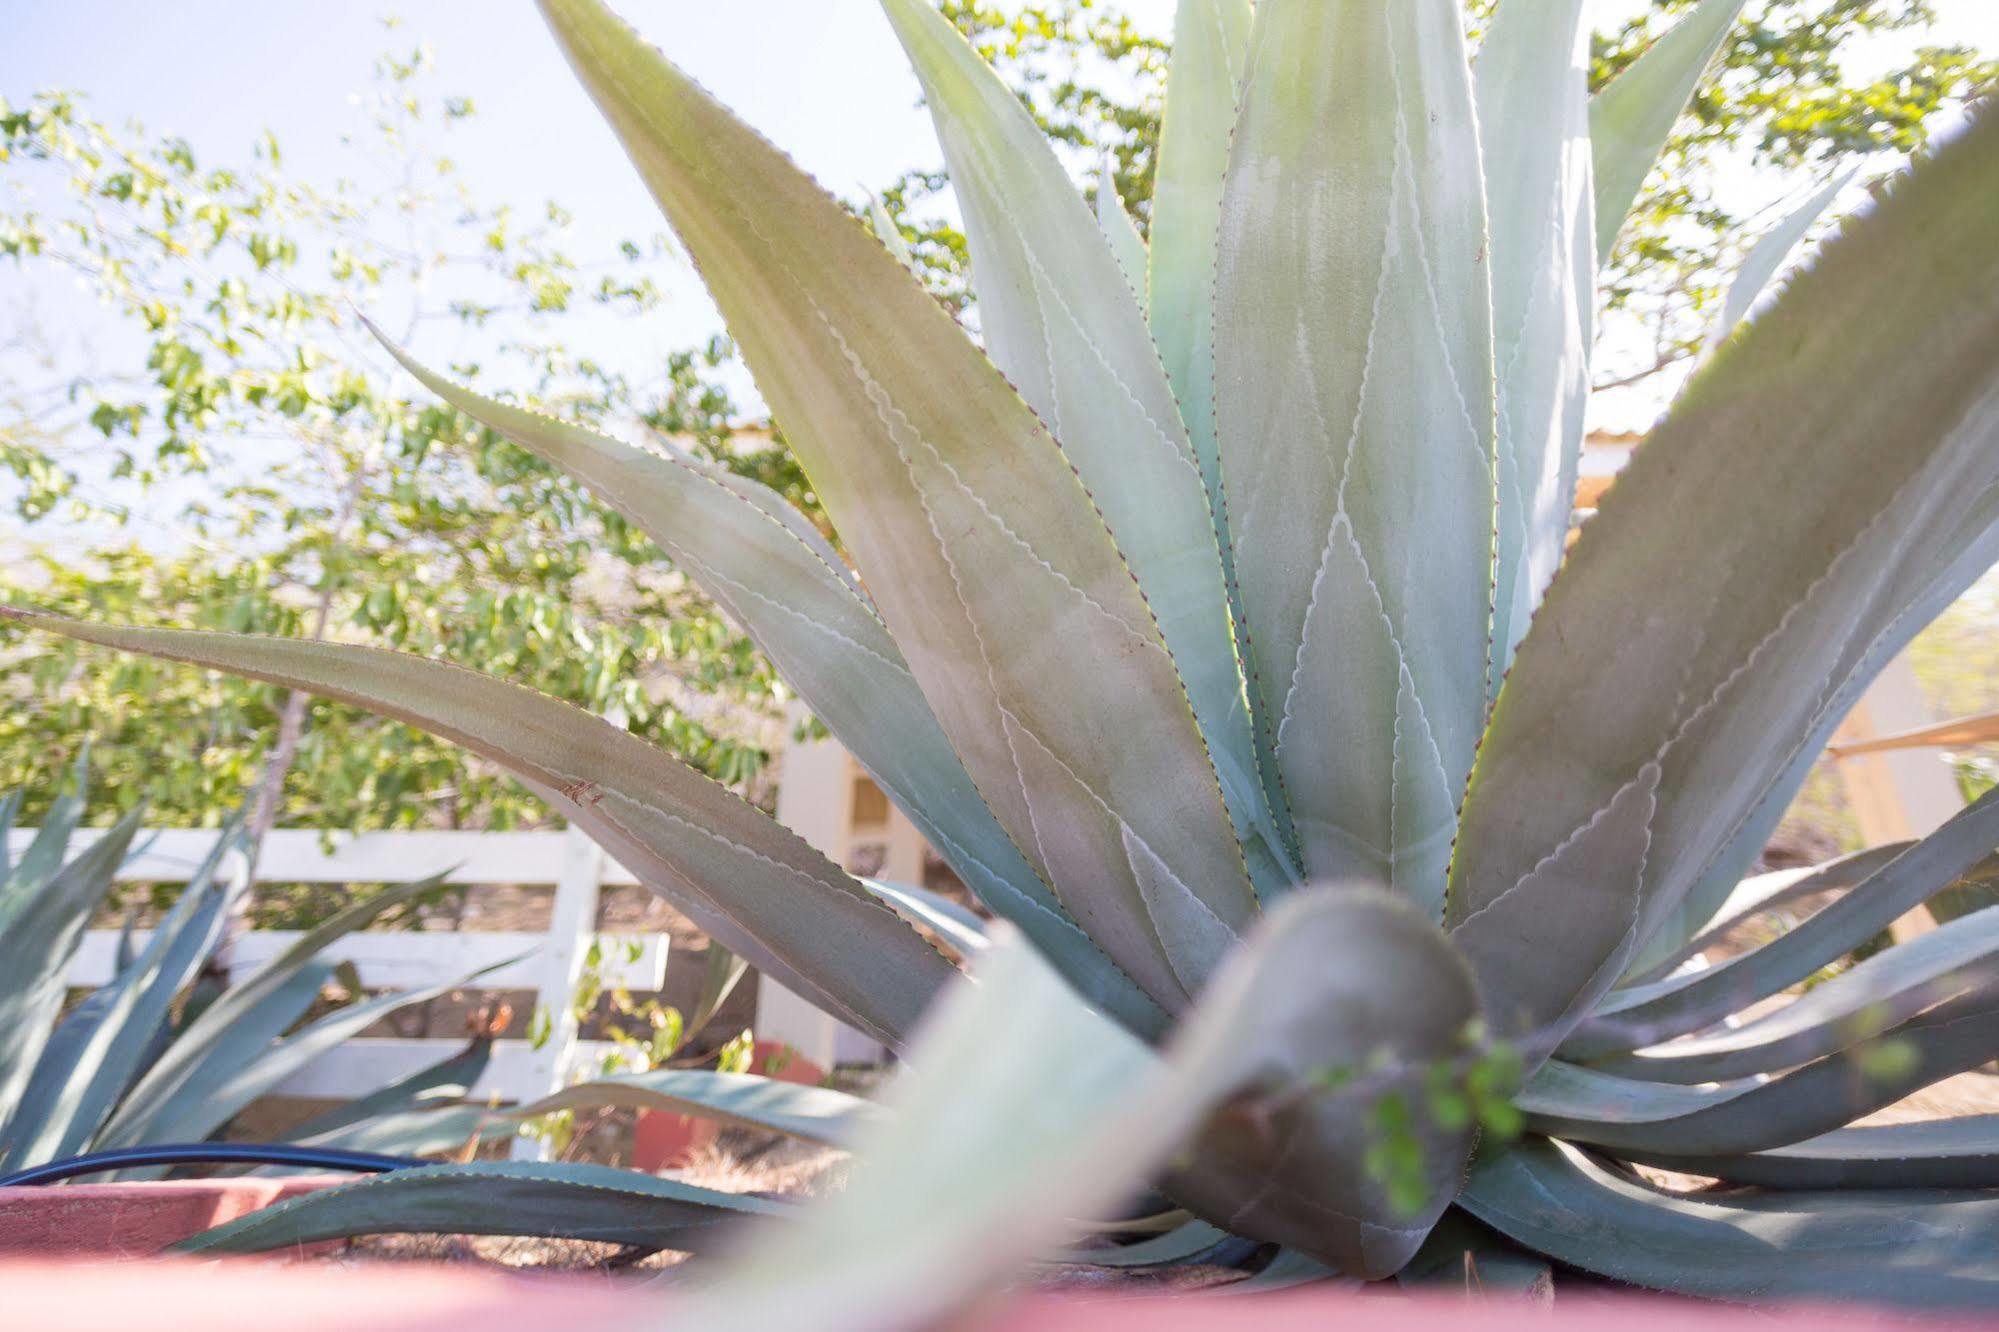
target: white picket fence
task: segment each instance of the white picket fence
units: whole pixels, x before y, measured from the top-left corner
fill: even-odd
[[[350,934],[323,954],[331,960],[351,962],[368,988],[403,988],[452,981],[496,962],[508,965],[477,980],[478,989],[533,989],[552,1020],[551,1035],[537,1048],[525,1040],[500,1040],[478,1090],[508,1100],[530,1100],[566,1084],[572,1069],[595,1066],[610,1049],[608,1043],[579,1041],[570,1006],[592,941],[600,887],[637,881],[581,832],[388,832],[332,836],[309,830],[277,830],[266,837],[256,871],[260,883],[403,883],[442,873],[449,884],[554,886],[553,912],[548,933],[449,931],[365,932]],[[278,1088],[281,1094],[334,1098],[365,1093],[449,1055],[465,1043],[462,1034],[425,1039],[357,1038],[319,1058]],[[116,877],[126,883],[180,883],[214,848],[217,833],[200,831],[142,832],[134,844],[145,849],[127,860]],[[608,984],[649,991],[662,987],[668,958],[667,935],[605,936],[600,968]],[[68,973],[72,986],[98,985],[110,977],[116,954],[117,930],[89,930]],[[252,931],[238,941],[230,963],[239,974],[274,955],[299,937],[290,931]],[[23,828],[10,833],[10,847],[17,855],[35,831]],[[79,830],[72,842],[73,851],[102,834],[99,830]]]

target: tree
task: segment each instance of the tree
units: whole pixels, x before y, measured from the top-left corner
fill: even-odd
[[[417,291],[397,331],[438,320],[477,328],[501,314],[511,335],[486,372],[504,386],[527,384],[543,411],[652,431],[771,479],[778,455],[765,436],[735,437],[739,409],[714,377],[731,350],[722,342],[682,352],[644,383],[566,347],[562,329],[583,309],[623,319],[651,311],[672,258],[663,241],[627,242],[616,256],[585,264],[563,249],[564,212],[552,203],[534,217],[480,202],[442,148],[473,106],[435,93],[427,49],[380,60],[354,174],[326,188],[297,176],[268,135],[245,166],[211,166],[185,141],[107,127],[66,93],[0,107],[0,170],[25,204],[0,213],[0,255],[29,271],[72,274],[99,299],[111,351],[78,369],[61,350],[11,358],[0,394],[0,458],[24,532],[63,529],[0,568],[0,596],[101,618],[357,640],[442,657],[511,677],[599,712],[611,712],[729,785],[755,788],[776,731],[782,690],[747,640],[682,580],[648,539],[545,466],[434,401],[384,358],[357,326],[351,307],[392,310]],[[360,713],[252,684],[0,637],[8,706],[0,711],[0,786],[31,785],[86,736],[94,737],[100,805],[122,809],[147,799],[161,823],[212,826],[262,781],[258,820],[354,830],[419,824],[504,827],[545,818],[538,801],[458,748]]]

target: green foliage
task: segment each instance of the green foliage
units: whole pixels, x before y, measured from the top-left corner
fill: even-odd
[[[428,289],[406,317],[476,328],[504,316],[514,330],[496,363],[527,370],[543,399],[592,421],[632,420],[810,500],[777,446],[734,437],[740,411],[716,378],[727,343],[682,351],[645,383],[567,350],[560,335],[575,314],[622,318],[656,308],[663,255],[657,242],[628,243],[615,259],[586,262],[564,249],[565,213],[552,202],[539,216],[482,203],[459,177],[448,140],[472,106],[437,94],[427,51],[382,59],[352,175],[326,186],[297,175],[268,135],[247,163],[212,162],[186,142],[96,122],[80,97],[56,92],[0,108],[0,177],[16,188],[0,216],[0,261],[35,274],[75,276],[96,299],[108,351],[98,359],[51,346],[0,391],[0,462],[23,533],[9,544],[0,591],[84,616],[372,643],[502,671],[631,726],[735,788],[756,791],[774,733],[777,684],[752,647],[617,512],[451,411],[409,398],[390,368],[357,359],[351,308]],[[91,815],[122,813],[145,801],[170,826],[213,826],[265,772],[284,721],[284,693],[265,686],[96,660],[0,637],[8,668],[0,720],[0,782],[25,783],[93,734],[101,773]],[[276,821],[328,828],[511,827],[544,819],[543,807],[458,749],[350,709],[314,703],[285,781]]]
[[[1371,1138],[1363,1159],[1368,1172],[1398,1212],[1411,1218],[1422,1218],[1428,1198],[1427,1170],[1430,1135],[1424,1127],[1449,1133],[1477,1132],[1488,1147],[1509,1143],[1521,1134],[1523,1118],[1513,1099],[1523,1085],[1523,1057],[1511,1043],[1486,1039],[1475,1022],[1462,1037],[1466,1052],[1434,1059],[1424,1068],[1418,1089],[1390,1090],[1373,1095],[1368,1127]],[[1374,1065],[1323,1070],[1307,1080],[1320,1091],[1350,1094],[1385,1071],[1378,1059]]]
[[[691,1024],[679,1009],[651,997],[637,999],[624,986],[606,987],[604,971],[606,939],[592,939],[570,1002],[569,1020],[579,1027],[602,1014],[602,1035],[614,1048],[605,1054],[597,1077],[610,1078],[621,1073],[645,1073],[669,1067],[692,1067],[708,1062],[709,1057],[685,1058],[682,1051],[700,1032],[734,980],[717,995],[704,994]],[[519,1135],[546,1142],[556,1158],[567,1156],[580,1131],[575,1108],[565,1108],[521,1121]],[[754,1035],[747,1029],[724,1042],[712,1056],[716,1071],[727,1075],[749,1072],[754,1056]],[[539,1005],[530,1021],[528,1038],[533,1048],[542,1049],[555,1033],[553,1015]],[[636,960],[641,944],[628,940],[629,957]],[[767,1071],[774,1077],[780,1070],[774,1066]]]

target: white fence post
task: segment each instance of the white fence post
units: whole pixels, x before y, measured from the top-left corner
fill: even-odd
[[[586,833],[572,825],[566,834],[562,870],[556,885],[537,1007],[548,1015],[548,1035],[539,1050],[535,1051],[521,1086],[513,1089],[523,1101],[558,1090],[567,1083],[579,1040],[573,1001],[595,929],[604,856],[602,850]],[[515,1137],[511,1153],[516,1160],[543,1160],[548,1154],[547,1140]]]

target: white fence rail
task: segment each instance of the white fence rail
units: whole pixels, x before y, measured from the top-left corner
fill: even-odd
[[[569,834],[552,831],[403,831],[354,834],[280,828],[267,836],[260,853],[259,881],[294,883],[402,883],[444,871],[449,884],[558,884]],[[117,876],[123,882],[179,882],[212,851],[218,834],[212,831],[140,832],[134,843],[141,853],[130,857]],[[636,884],[637,879],[614,860],[606,858],[599,882],[604,886]],[[81,849],[103,834],[99,829],[79,829],[72,839],[72,849]],[[34,828],[12,831],[9,845],[17,851],[33,839]]]
[[[550,934],[516,931],[401,931],[351,934],[323,950],[319,955],[333,962],[352,962],[368,989],[404,989],[449,982],[479,971],[476,988],[501,990],[538,989],[545,978],[544,955],[552,943]],[[606,935],[601,971],[607,985],[637,990],[657,990],[663,983],[668,944],[665,935]],[[71,986],[99,986],[112,979],[118,930],[89,930],[67,974]],[[231,954],[232,970],[243,973],[263,965],[304,937],[302,931],[262,930],[245,935]],[[134,931],[134,947],[143,949],[150,938],[150,931]]]
[[[278,1090],[279,1095],[342,1100],[401,1079],[433,1064],[464,1045],[463,1039],[446,1041],[422,1038],[364,1038],[351,1040],[324,1053],[287,1079]],[[526,1040],[506,1039],[495,1041],[490,1061],[470,1094],[478,1101],[496,1095],[501,1101],[529,1102],[547,1093],[547,1059]],[[620,1048],[607,1041],[577,1041],[571,1048],[570,1067],[580,1073],[593,1073]]]
[[[514,1100],[533,1099],[565,1084],[572,1068],[594,1068],[610,1047],[605,1042],[579,1042],[569,1006],[593,937],[599,887],[637,882],[581,832],[391,832],[331,835],[309,830],[276,830],[265,839],[256,869],[259,883],[403,883],[442,873],[447,883],[555,887],[549,932],[401,931],[351,934],[327,950],[329,959],[350,961],[369,988],[404,988],[454,980],[497,962],[508,964],[476,981],[478,989],[532,989],[553,1020],[552,1033],[538,1050],[525,1041],[500,1040],[479,1091]],[[454,1035],[425,1039],[359,1038],[323,1056],[278,1088],[281,1094],[334,1098],[362,1094],[447,1056],[465,1041]],[[116,879],[136,883],[179,883],[213,851],[218,834],[206,831],[142,832]],[[667,935],[605,936],[602,969],[608,983],[638,990],[661,988],[669,954]],[[67,976],[73,986],[95,986],[108,979],[115,961],[117,930],[89,930]],[[253,931],[242,937],[232,953],[232,968],[245,971],[270,958],[300,937],[293,931]],[[18,828],[9,835],[10,849],[18,855],[35,831]],[[71,852],[102,835],[100,830],[78,830]]]

